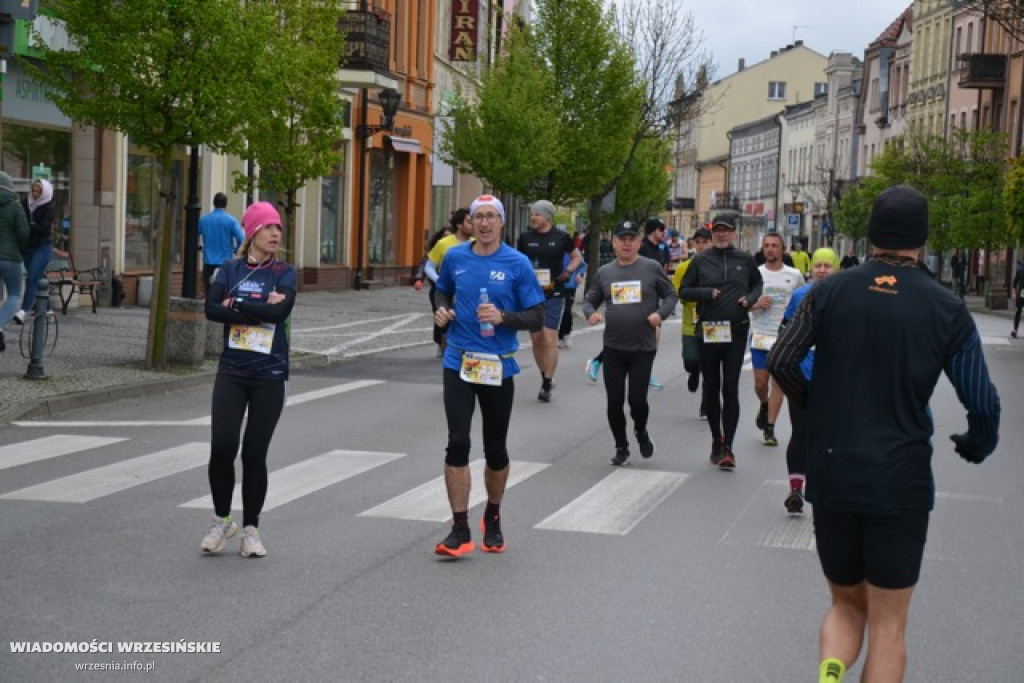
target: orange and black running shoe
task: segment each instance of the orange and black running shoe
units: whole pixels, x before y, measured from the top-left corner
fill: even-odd
[[[435,547],[435,554],[443,556],[454,557],[460,557],[471,552],[475,548],[471,538],[469,527],[458,528],[453,526],[451,533],[440,543]]]
[[[730,446],[722,444],[721,458],[718,467],[722,470],[729,471],[733,471],[736,466],[735,457]]]
[[[485,517],[481,518],[481,529],[483,533],[483,539],[481,547],[484,552],[501,553],[505,551],[505,542],[500,523],[500,517],[496,516],[492,518]]]

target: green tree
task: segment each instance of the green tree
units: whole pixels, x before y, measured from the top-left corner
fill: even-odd
[[[78,123],[117,130],[155,154],[161,173],[160,189],[171,187],[172,151],[180,145],[207,145],[219,151],[236,142],[244,121],[267,107],[255,108],[246,97],[250,75],[264,67],[262,51],[273,36],[272,26],[252,22],[237,0],[176,0],[172,2],[132,0],[110,3],[87,0],[53,0],[48,6],[63,23],[74,47],[70,50],[42,48],[43,69],[31,69],[34,76],[54,90],[53,99],[60,110]],[[161,369],[166,366],[165,336],[169,293],[172,212],[183,208],[162,191],[165,203],[159,237],[146,355],[147,367]]]
[[[296,194],[307,180],[327,175],[342,161],[342,149],[339,144],[345,124],[346,101],[341,97],[336,74],[345,50],[336,26],[347,4],[341,0],[248,0],[245,13],[261,25],[276,25],[278,29],[270,41],[263,45],[257,63],[261,65],[245,78],[248,89],[245,97],[256,104],[262,100],[265,104],[258,114],[242,122],[241,135],[228,149],[239,156],[255,161],[260,168],[251,188],[249,176],[236,172],[234,189],[251,191],[256,188],[282,195],[285,234],[289,250],[294,249]]]
[[[641,222],[647,218],[658,213],[663,209],[672,187],[672,178],[670,170],[672,151],[669,141],[659,138],[643,138],[639,142],[631,163],[616,184],[616,202],[617,210],[610,216],[612,223],[625,219]]]
[[[441,153],[463,171],[479,177],[498,190],[520,196],[530,196],[535,192],[538,180],[557,164],[562,148],[559,132],[559,100],[554,97],[555,87],[553,76],[534,57],[528,46],[526,32],[513,28],[509,33],[506,52],[482,77],[473,102],[460,90],[450,114],[453,122],[441,139]]]

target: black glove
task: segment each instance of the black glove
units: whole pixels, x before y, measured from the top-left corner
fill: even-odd
[[[974,437],[969,432],[962,434],[956,434],[949,436],[955,445],[955,450],[965,461],[975,464],[980,464],[985,458],[987,454],[982,454],[982,450]]]

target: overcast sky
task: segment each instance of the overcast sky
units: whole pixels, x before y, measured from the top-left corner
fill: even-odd
[[[736,73],[739,58],[744,58],[748,67],[769,58],[771,52],[792,43],[795,38],[803,41],[805,46],[827,57],[832,52],[850,52],[861,60],[867,44],[874,40],[911,4],[909,0],[690,0],[680,0],[694,17],[697,28],[703,31],[703,49],[711,54],[717,66],[715,80]]]

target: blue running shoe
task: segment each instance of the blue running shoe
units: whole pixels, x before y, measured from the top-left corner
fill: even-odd
[[[602,365],[601,361],[600,361],[595,358],[588,361],[586,367],[586,372],[590,380],[594,382],[597,382],[600,369]]]

